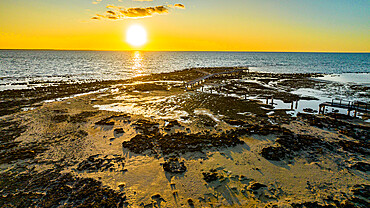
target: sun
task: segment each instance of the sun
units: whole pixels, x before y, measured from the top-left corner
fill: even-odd
[[[145,29],[145,28],[140,25],[132,25],[127,29],[126,36],[126,42],[135,47],[139,47],[144,45],[147,41],[147,33]]]

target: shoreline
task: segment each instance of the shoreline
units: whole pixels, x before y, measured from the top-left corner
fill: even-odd
[[[40,91],[21,90],[16,93],[2,92],[0,125],[3,138],[0,144],[0,206],[63,206],[152,207],[321,207],[367,207],[370,202],[367,197],[370,187],[369,173],[370,167],[370,145],[368,139],[370,135],[370,124],[359,119],[344,117],[333,111],[324,115],[296,110],[296,116],[291,116],[292,109],[276,106],[279,102],[297,105],[315,100],[309,95],[291,93],[303,89],[324,89],[331,95],[336,95],[338,86],[310,79],[317,74],[280,74],[251,72],[212,78],[191,90],[184,90],[183,82],[195,79],[203,75],[200,71],[188,69],[180,71],[138,77],[128,80],[99,82],[94,84],[70,85],[37,89]],[[347,92],[346,96],[360,96],[365,88],[358,86]],[[43,101],[79,94],[76,92],[88,94],[53,102]],[[264,102],[271,95],[274,101]],[[32,108],[27,111],[21,111],[25,107]],[[216,68],[205,68],[210,72]],[[366,93],[364,99],[370,99]]]

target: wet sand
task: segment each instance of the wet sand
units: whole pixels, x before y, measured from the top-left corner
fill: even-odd
[[[333,111],[323,115],[314,114],[315,109],[294,110],[295,105],[318,101],[316,97],[306,94],[293,93],[301,89],[323,90],[339,84],[323,82],[315,78],[320,74],[277,74],[250,72],[214,77],[190,90],[185,90],[183,83],[205,75],[199,70],[212,73],[233,68],[203,68],[139,77],[129,80],[74,84],[64,84],[31,90],[2,91],[1,95],[0,192],[0,206],[5,207],[204,207],[369,207],[370,182],[369,178],[370,162],[369,157],[370,147],[369,143],[370,125],[363,120],[369,118],[363,114],[362,119],[342,116]],[[355,85],[347,95],[357,95],[369,99],[369,88]],[[286,104],[288,108],[280,107],[277,103]]]

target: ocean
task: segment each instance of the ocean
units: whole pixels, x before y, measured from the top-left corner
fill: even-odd
[[[370,73],[370,53],[289,53],[281,52],[277,53],[273,52],[141,52],[137,51],[129,52],[89,51],[17,50],[0,50],[0,90],[26,88],[28,82],[50,82],[69,81],[112,80],[127,79],[132,77],[154,73],[170,72],[195,67],[249,66],[254,71],[281,73],[319,73],[334,74],[355,73]],[[359,82],[369,84],[369,74],[365,76],[357,76]],[[349,81],[356,82],[356,78],[350,78]]]

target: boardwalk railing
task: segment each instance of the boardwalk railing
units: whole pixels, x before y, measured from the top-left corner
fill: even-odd
[[[354,111],[354,115],[356,118],[357,112],[366,113],[370,113],[370,106],[368,103],[357,101],[347,101],[340,99],[332,99],[332,101],[330,102],[325,102],[320,104],[319,107],[319,113],[325,113],[325,108],[326,106],[330,107],[334,107],[338,108],[347,109],[348,115],[350,115],[350,111]]]

